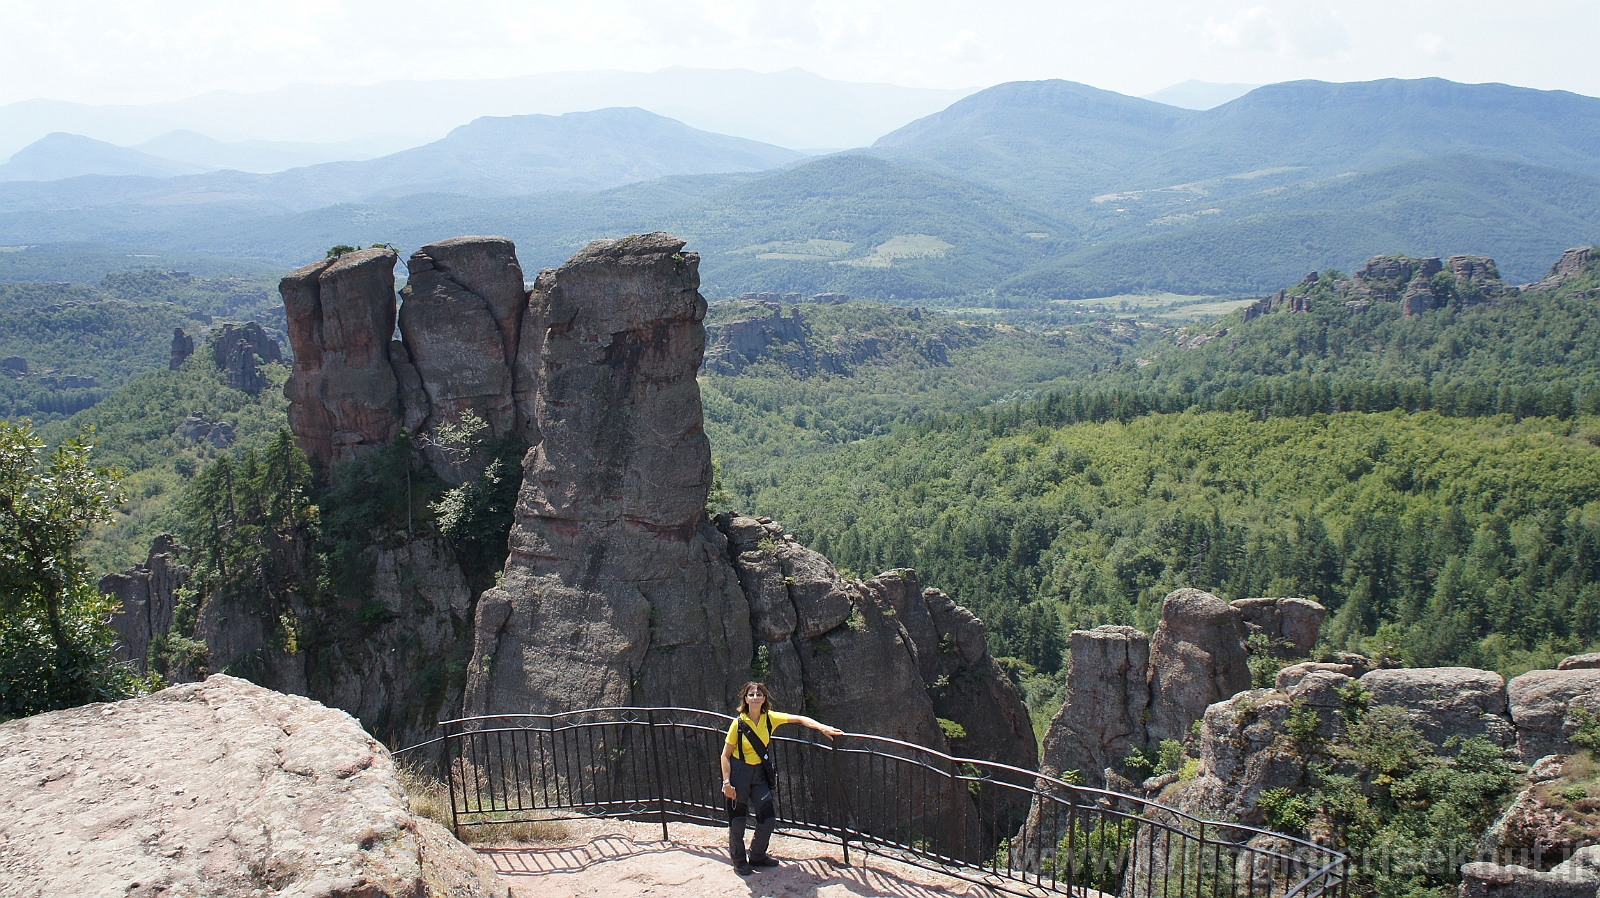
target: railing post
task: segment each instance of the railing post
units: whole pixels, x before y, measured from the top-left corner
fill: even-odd
[[[848,801],[844,793],[843,781],[839,769],[838,754],[835,749],[833,738],[829,737],[828,749],[833,775],[833,786],[841,807],[840,833],[843,853],[843,862],[846,867],[850,867],[849,839],[852,817]]]
[[[656,732],[655,708],[648,708],[647,713],[647,727],[649,743],[652,749],[653,768],[657,794],[658,810],[661,822],[663,843],[669,841],[668,824],[665,802],[665,782],[662,776],[660,752],[660,740]]]
[[[454,723],[447,723],[445,728],[443,749],[441,755],[442,776],[447,785],[450,803],[452,823],[452,832],[459,840],[460,834],[457,812],[457,804],[453,770],[452,746],[455,742],[455,727]]]

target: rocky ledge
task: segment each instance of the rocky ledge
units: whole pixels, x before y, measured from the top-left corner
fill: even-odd
[[[0,724],[0,894],[11,896],[81,895],[288,896],[303,898],[412,898],[505,895],[506,886],[443,827],[410,814],[389,753],[347,715],[303,698],[280,694],[231,677],[215,675],[204,682],[176,686],[143,698],[60,711]]]

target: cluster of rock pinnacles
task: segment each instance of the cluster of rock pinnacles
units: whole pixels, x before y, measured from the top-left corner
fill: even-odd
[[[1311,707],[1333,735],[1342,687],[1358,678],[1376,703],[1404,705],[1421,731],[1438,745],[1451,735],[1482,735],[1533,762],[1567,752],[1576,707],[1600,710],[1600,672],[1578,663],[1505,682],[1495,673],[1465,669],[1375,670],[1360,656],[1288,665],[1269,689],[1251,690],[1247,638],[1258,632],[1288,661],[1305,658],[1317,641],[1324,609],[1302,598],[1225,601],[1196,589],[1167,596],[1154,634],[1112,626],[1072,633],[1067,701],[1049,727],[1041,757],[1021,694],[988,651],[981,621],[908,569],[852,581],[770,519],[705,513],[712,466],[696,377],[706,348],[697,256],[671,235],[658,233],[592,243],[528,287],[509,239],[467,236],[424,246],[411,256],[399,306],[394,288],[395,253],[384,248],[354,252],[299,268],[281,281],[294,360],[287,391],[292,431],[309,458],[322,467],[392,443],[403,428],[423,436],[475,414],[494,436],[528,446],[505,566],[493,588],[474,592],[442,541],[419,537],[373,542],[373,599],[391,607],[392,623],[312,682],[294,657],[269,656],[262,675],[270,684],[342,707],[401,742],[423,738],[439,716],[558,711],[610,705],[664,705],[726,709],[760,657],[778,708],[800,709],[849,730],[884,735],[964,755],[1054,773],[1077,771],[1087,784],[1153,792],[1192,810],[1254,823],[1259,794],[1301,774],[1277,737],[1291,708]],[[164,633],[160,613],[187,575],[168,540],[112,586],[140,616],[136,629]],[[218,604],[214,596],[200,618],[214,669],[266,644],[260,626]],[[1196,777],[1131,784],[1117,773],[1130,753],[1187,738],[1201,756]],[[414,695],[417,669],[463,655],[470,659],[465,677],[439,704]],[[449,454],[423,448],[423,462],[450,483],[474,475]],[[967,735],[948,738],[939,719],[957,722]]]

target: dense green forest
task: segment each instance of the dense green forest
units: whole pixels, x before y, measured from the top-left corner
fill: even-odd
[[[182,327],[192,334],[213,322],[213,316],[257,318],[270,325],[281,326],[282,307],[261,282],[244,278],[201,279],[185,273],[143,270],[108,274],[93,286],[52,283],[0,284],[0,358],[25,359],[26,370],[0,369],[0,417],[11,420],[26,418],[40,425],[69,416],[106,398],[136,374],[169,366],[174,327]]]
[[[1011,398],[1062,388],[1154,344],[1162,330],[1104,316],[1063,315],[1070,323],[1022,328],[867,302],[851,302],[840,305],[800,304],[806,343],[775,343],[736,376],[705,373],[700,378],[707,430],[730,486],[747,493],[766,465],[776,459],[828,451],[867,437],[886,434],[902,425]],[[706,322],[713,331],[728,322],[771,314],[738,302],[713,303]],[[829,356],[840,368],[831,372],[821,367]]]
[[[1434,281],[1444,306],[1406,318],[1394,302],[1352,312],[1336,271],[1289,291],[1307,298],[1308,312],[1278,310],[1246,322],[1241,313],[1142,348],[1138,362],[1103,369],[1061,391],[925,419],[826,453],[783,457],[746,452],[723,469],[733,504],[776,517],[843,567],[862,575],[893,566],[913,566],[985,618],[997,654],[1013,658],[1040,704],[1058,688],[1066,630],[1105,623],[1153,624],[1163,595],[1180,586],[1201,586],[1230,599],[1256,595],[1309,595],[1330,606],[1326,643],[1424,665],[1461,663],[1519,673],[1600,641],[1600,481],[1596,298],[1600,264],[1556,289],[1489,300],[1444,274]]]
[[[281,365],[264,366],[270,383],[257,397],[228,387],[209,352],[197,352],[176,372],[162,368],[139,375],[98,405],[41,429],[40,435],[51,445],[93,427],[96,463],[115,467],[123,473],[122,498],[109,525],[100,527],[84,544],[84,556],[98,574],[120,570],[145,560],[152,538],[162,532],[182,529],[183,519],[177,501],[194,477],[220,457],[260,450],[287,424],[287,404],[281,389],[289,370]],[[177,433],[179,425],[190,415],[231,426],[233,443],[225,450],[204,439],[188,439]]]

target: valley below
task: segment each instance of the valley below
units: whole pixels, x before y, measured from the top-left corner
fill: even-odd
[[[747,680],[765,682],[777,708],[931,755],[956,822],[895,844],[908,855],[1125,895],[1185,871],[1160,867],[1105,809],[1145,826],[1183,814],[1230,828],[1240,870],[1281,843],[1349,857],[1342,888],[1378,898],[1528,898],[1600,888],[1600,302],[1600,101],[1572,94],[1430,80],[1266,85],[1207,111],[1181,109],[1061,81],[1018,82],[971,93],[856,150],[815,155],[690,126],[645,109],[483,117],[402,152],[262,172],[37,168],[152,163],[77,141],[22,150],[0,173],[0,761],[43,783],[67,776],[71,727],[96,727],[93,776],[117,778],[116,719],[135,720],[144,747],[190,732],[197,753],[237,737],[256,745],[206,798],[204,844],[217,846],[257,780],[303,775],[336,794],[347,779],[388,828],[330,834],[329,863],[408,883],[437,851],[462,895],[504,891],[457,840],[453,773],[393,765],[389,753],[436,738],[439,722],[617,707],[731,710]],[[165,817],[146,840],[116,848],[164,890],[217,875]],[[75,864],[12,827],[32,789],[16,777],[0,802],[0,852],[40,883],[68,881]],[[314,882],[320,854],[253,838],[228,843],[253,889]],[[1041,823],[1047,799],[1098,790],[1100,823]],[[185,795],[184,763],[148,758],[151,781]],[[881,801],[883,778],[847,769],[837,788]],[[1110,871],[1075,868],[1079,843],[1123,857]],[[50,800],[59,816],[93,800],[85,778]],[[1475,131],[1442,127],[1467,106],[1497,110]],[[337,747],[306,749],[298,725],[337,731]],[[272,805],[272,832],[298,832],[291,805]],[[125,815],[169,813],[138,798]]]

